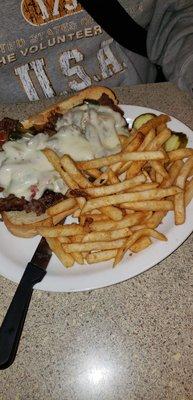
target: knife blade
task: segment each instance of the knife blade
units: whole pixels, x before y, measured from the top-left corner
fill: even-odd
[[[52,254],[52,252],[45,238],[42,237],[32,257],[31,262],[33,264],[39,268],[41,268],[44,270],[46,270]]]
[[[31,261],[28,263],[17,289],[1,326],[0,331],[0,369],[6,369],[12,364],[15,358],[23,328],[33,291],[34,285],[42,280],[46,274],[46,269],[50,260],[52,253],[45,239],[43,237],[39,243],[34,254],[33,255]]]

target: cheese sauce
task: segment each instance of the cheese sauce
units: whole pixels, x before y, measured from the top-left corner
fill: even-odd
[[[56,133],[51,137],[41,132],[35,136],[28,135],[19,140],[6,142],[3,146],[3,150],[0,154],[0,186],[4,188],[3,195],[13,194],[18,197],[24,197],[27,201],[33,198],[39,199],[46,189],[65,194],[68,188],[44,155],[41,150],[48,148],[52,149],[60,156],[67,154],[71,156],[75,161],[87,160],[119,152],[121,147],[118,134],[127,134],[126,122],[120,113],[113,111],[109,106],[99,106],[88,103],[77,107],[64,114],[56,123]]]

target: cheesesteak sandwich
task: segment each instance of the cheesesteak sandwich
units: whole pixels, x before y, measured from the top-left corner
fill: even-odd
[[[60,157],[67,153],[76,161],[85,161],[119,152],[121,148],[119,134],[128,134],[128,128],[122,112],[118,106],[118,102],[114,94],[110,89],[103,87],[91,87],[80,92],[69,98],[46,109],[22,122],[16,121],[6,117],[0,123],[0,142],[1,146],[0,159],[0,186],[2,194],[0,201],[0,212],[5,225],[14,235],[24,237],[31,237],[37,234],[37,227],[42,226],[50,226],[51,222],[46,213],[46,209],[64,199],[68,188],[58,173],[49,162],[41,150],[48,148],[54,150]]]

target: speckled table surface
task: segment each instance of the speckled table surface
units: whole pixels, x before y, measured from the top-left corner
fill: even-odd
[[[190,236],[182,246],[160,264],[139,276],[120,284],[103,289],[81,293],[63,293],[34,292],[17,357],[14,364],[8,370],[0,371],[0,400],[100,400],[184,400],[193,399],[193,275],[192,271],[193,259],[193,236]],[[174,115],[193,129],[193,100],[170,83],[137,86],[115,90],[121,103],[149,106]],[[0,322],[1,322],[17,286],[0,276]],[[39,109],[43,105],[31,104],[8,107],[4,106],[0,107],[0,115],[24,116]]]

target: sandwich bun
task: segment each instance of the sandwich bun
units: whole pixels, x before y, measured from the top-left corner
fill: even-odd
[[[47,108],[23,121],[21,122],[25,129],[29,129],[34,125],[39,126],[43,125],[49,120],[49,116],[53,113],[59,113],[63,114],[68,111],[74,107],[82,104],[86,100],[99,100],[103,95],[107,95],[113,102],[116,106],[118,103],[116,97],[112,90],[108,88],[99,86],[94,86],[85,89],[62,101],[54,104]],[[37,235],[37,229],[40,225],[43,226],[51,226],[52,222],[50,218],[45,214],[38,216],[33,212],[26,213],[25,211],[11,211],[7,212],[2,212],[2,217],[3,221],[7,228],[12,234],[16,236],[28,238]]]

